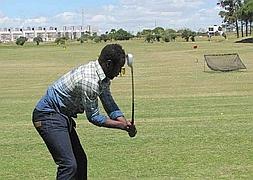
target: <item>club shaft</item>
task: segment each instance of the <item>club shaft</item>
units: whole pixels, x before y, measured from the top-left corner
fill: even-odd
[[[134,124],[134,80],[133,71],[133,67],[131,67],[131,71],[132,83],[132,119],[131,124]]]

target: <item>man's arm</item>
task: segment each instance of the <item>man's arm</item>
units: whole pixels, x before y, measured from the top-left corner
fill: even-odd
[[[129,127],[131,124],[130,122],[125,119],[122,113],[118,110],[113,111],[111,117],[108,117],[104,115],[100,114],[98,106],[98,99],[96,98],[92,99],[90,96],[89,98],[85,100],[86,104],[86,110],[85,108],[86,115],[88,120],[95,125],[109,128],[113,128],[120,129],[128,131]]]
[[[93,113],[90,111],[88,111],[92,114],[87,114],[87,111],[86,113],[88,120],[95,125],[102,127],[112,128],[124,130],[128,132],[129,132],[132,126],[130,121],[128,121],[122,116],[119,117],[115,119],[110,119],[110,118],[103,115],[99,114],[99,111],[94,109],[95,111]]]
[[[109,128],[114,128],[124,130],[128,132],[129,128],[131,125],[131,123],[130,122],[126,120],[121,120],[124,118],[122,117],[117,118],[119,119],[113,120],[109,118],[107,118],[105,122],[104,122],[102,126]]]
[[[123,124],[124,126],[124,130],[126,130],[131,138],[135,136],[137,132],[136,128],[134,124],[131,124],[131,122],[126,120],[123,114],[120,110],[118,106],[115,102],[111,94],[110,89],[110,80],[106,85],[99,97],[102,103],[104,108],[109,116],[112,120],[116,121],[117,122],[110,122],[111,120],[108,120],[105,124],[105,126],[109,127],[111,126]]]
[[[105,110],[111,119],[117,119],[118,117],[122,117],[124,116],[122,112],[120,110],[118,106],[114,100],[111,94],[110,89],[110,82],[108,82],[104,87],[100,95],[99,96],[100,99]]]
[[[102,103],[109,117],[104,116],[99,113],[98,102],[97,95],[93,94],[93,98],[91,97],[87,97],[89,98],[85,100],[86,104],[86,115],[89,121],[95,125],[110,128],[114,128],[124,130],[128,132],[130,137],[134,137],[137,132],[135,126],[131,124],[131,122],[126,120],[123,114],[119,109],[112,97],[108,86],[99,97],[100,97]]]
[[[97,103],[94,103],[94,107],[90,106],[92,108],[87,109],[86,111],[86,115],[89,121],[94,124],[98,126],[100,126],[110,128],[114,128],[123,130],[127,131],[130,137],[134,137],[136,135],[137,131],[134,124],[133,126],[131,123],[131,122],[126,120],[124,116],[120,116],[115,119],[111,119],[103,115],[100,115],[99,112],[98,108]],[[90,104],[91,106],[92,104],[92,103]]]

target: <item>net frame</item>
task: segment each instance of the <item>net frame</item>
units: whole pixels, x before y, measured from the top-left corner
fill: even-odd
[[[206,70],[205,66],[209,67],[211,70],[216,71],[220,71],[224,72],[233,71],[244,69],[248,69],[246,67],[239,56],[239,54],[237,53],[224,53],[220,54],[208,54],[204,55],[204,73]],[[234,59],[230,62],[237,60],[237,63],[240,63],[236,65],[238,65],[238,67],[234,66],[233,68],[223,68],[225,67],[218,69],[220,68],[213,68],[209,65],[207,61],[208,61],[208,57],[210,57],[211,56],[234,56]]]

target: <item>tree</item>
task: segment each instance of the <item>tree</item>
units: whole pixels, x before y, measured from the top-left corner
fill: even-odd
[[[87,42],[89,38],[90,35],[87,33],[83,33],[85,34],[82,34],[80,38],[77,39],[78,42],[79,40],[81,44],[85,42],[86,41]]]
[[[67,40],[69,39],[66,37],[58,37],[60,38],[56,38],[55,42],[58,46],[60,44],[65,45]]]
[[[251,32],[251,26],[253,15],[253,0],[238,0],[237,3],[238,7],[237,5],[236,13],[238,21],[242,22],[241,23],[241,34],[243,38],[244,36],[244,26],[245,28],[246,36],[248,36],[248,31],[249,25],[250,23],[250,34]]]
[[[102,41],[107,42],[108,39],[109,41],[108,35],[106,34],[101,34],[101,36],[100,36]]]
[[[165,31],[162,37],[162,40],[165,42],[170,42],[171,41],[170,34],[166,31]]]
[[[152,42],[156,41],[159,42],[161,38],[164,42],[176,41],[175,40],[177,36],[176,33],[176,31],[172,29],[165,29],[161,27],[156,27],[156,28],[152,30],[150,29],[144,29],[140,32],[137,33],[137,37],[140,38],[144,38],[146,42]]]
[[[192,35],[192,31],[189,29],[184,29],[181,34],[182,39],[183,38],[188,42],[190,38]]]
[[[43,40],[42,38],[38,36],[39,37],[35,37],[33,40],[34,43],[35,41],[37,45],[41,44],[39,43],[44,41]]]
[[[158,41],[159,43],[160,39],[160,37],[161,39],[164,33],[164,28],[160,27],[156,27],[156,28],[152,30],[154,36],[157,42]]]
[[[116,30],[115,29],[111,29],[111,30],[108,34],[108,38],[111,42],[114,38],[115,39]]]
[[[237,38],[239,38],[239,29],[238,22],[239,10],[242,5],[242,1],[240,0],[219,0],[219,2],[217,4],[221,6],[224,10],[219,12],[219,15],[224,19],[223,22],[229,24],[229,25],[234,24],[235,24],[237,33]]]
[[[115,32],[114,37],[115,40],[128,40],[134,36],[132,35],[126,31],[121,28],[120,30],[119,28],[119,30]]]
[[[101,42],[101,37],[99,36],[95,36],[97,37],[93,37],[95,38],[93,39],[95,43],[97,43]]]
[[[176,37],[176,31],[172,29],[166,29],[163,34],[162,37],[163,41],[166,42],[175,41]]]
[[[190,37],[192,42],[196,42],[195,41],[196,32],[191,31],[191,37]]]
[[[143,29],[142,31],[137,33],[137,37],[142,38],[144,38],[146,43],[147,41],[149,43],[154,41],[155,39],[154,34],[153,36],[153,31],[150,29]]]
[[[145,41],[149,42],[148,43],[152,42],[151,43],[155,40],[155,37],[151,32],[145,35]]]
[[[248,26],[249,24],[250,32],[249,32],[251,35],[251,30],[253,18],[253,0],[245,0],[243,5],[240,11],[242,16],[241,19],[245,21],[246,31],[246,37],[248,34]]]
[[[152,30],[150,29],[143,29],[142,31],[137,33],[137,37],[140,38],[147,38],[145,37],[149,34],[152,34]]]
[[[78,42],[79,40],[82,45],[84,43],[84,39],[81,37],[77,39]]]
[[[137,32],[136,36],[137,38],[141,38],[142,36],[141,32]]]
[[[16,44],[19,45],[23,46],[28,39],[26,37],[22,37],[22,36],[18,38],[17,37]]]
[[[170,33],[170,39],[173,41],[175,41],[177,36],[176,33]]]
[[[183,38],[188,42],[190,38],[192,40],[190,41],[195,41],[195,37],[197,33],[193,31],[192,31],[189,29],[182,29],[184,30],[179,30],[178,33],[181,33],[181,37]]]

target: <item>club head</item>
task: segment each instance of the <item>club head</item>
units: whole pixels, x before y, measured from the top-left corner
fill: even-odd
[[[131,54],[127,54],[126,58],[127,62],[127,65],[132,68],[133,68],[133,55]]]

